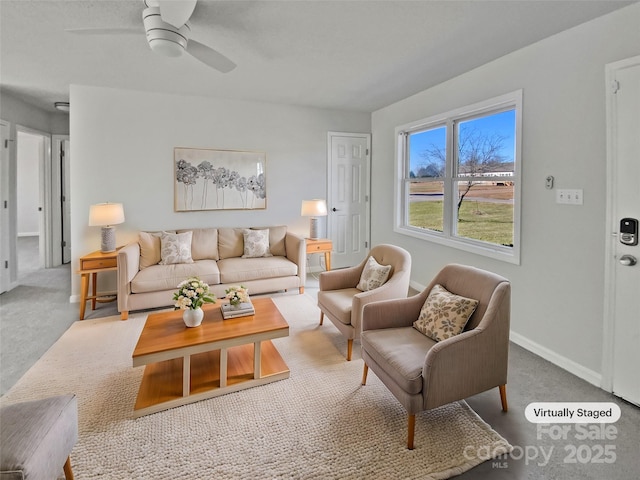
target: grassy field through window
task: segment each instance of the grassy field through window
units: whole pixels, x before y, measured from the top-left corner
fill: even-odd
[[[457,230],[458,236],[501,245],[513,246],[513,186],[501,186],[479,185],[474,186],[461,205]],[[443,228],[442,214],[443,210],[443,200],[431,197],[423,201],[420,195],[415,195],[410,203],[409,210],[409,224],[412,226],[442,232]],[[434,190],[433,185],[427,190]],[[414,194],[419,189],[413,189]]]

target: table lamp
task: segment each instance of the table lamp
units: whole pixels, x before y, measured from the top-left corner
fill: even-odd
[[[102,226],[101,239],[101,251],[105,253],[116,251],[115,227],[112,225],[120,224],[125,221],[123,206],[121,203],[101,203],[90,206],[89,222],[89,226]]]
[[[327,208],[326,201],[321,199],[315,199],[311,200],[305,200],[302,202],[301,215],[310,217],[310,239],[315,239],[319,238],[319,233],[318,216],[327,216]]]

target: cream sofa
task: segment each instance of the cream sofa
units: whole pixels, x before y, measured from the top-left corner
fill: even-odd
[[[220,298],[225,295],[225,289],[232,285],[242,284],[253,294],[265,293],[298,288],[300,293],[304,292],[306,272],[306,250],[304,237],[286,231],[286,226],[246,228],[206,228],[178,230],[166,232],[179,234],[191,231],[191,256],[192,262],[161,264],[161,232],[140,232],[138,241],[127,244],[118,251],[117,260],[118,274],[118,310],[123,320],[127,320],[129,311],[174,305],[172,298],[179,282],[194,275],[209,284],[213,293]],[[268,230],[269,243],[267,256],[254,258],[243,256],[245,252],[244,238],[247,230]]]

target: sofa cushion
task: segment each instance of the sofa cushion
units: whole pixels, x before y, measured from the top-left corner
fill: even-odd
[[[337,290],[319,291],[317,295],[319,304],[322,304],[328,314],[342,323],[348,326],[351,322],[351,317],[353,297],[357,294],[362,293],[358,288],[346,288]]]
[[[284,257],[274,257],[252,258],[232,258],[222,259],[218,261],[217,265],[220,271],[220,275],[221,283],[228,284],[238,284],[244,281],[290,276],[294,276],[298,274],[298,269],[297,265]]]
[[[139,268],[142,269],[149,267],[149,266],[158,264],[161,260],[161,241],[160,239],[162,232],[139,232],[140,260],[140,264]],[[171,234],[176,232],[167,232]]]
[[[244,252],[244,245],[243,228],[218,228],[218,246],[219,258],[222,259],[238,257],[242,256]]]
[[[479,301],[457,295],[450,292],[437,283],[431,290],[420,312],[419,318],[412,324],[418,331],[436,341],[441,341],[459,334],[463,331],[466,324],[478,305]]]
[[[219,260],[218,245],[218,228],[197,228],[199,229],[185,230],[178,230],[177,233],[183,233],[188,231],[192,231],[191,254],[194,261],[207,259],[214,260]]]
[[[190,277],[197,277],[210,285],[215,285],[220,283],[220,273],[215,260],[202,260],[189,264],[155,265],[138,272],[131,283],[131,287],[132,293],[141,293],[168,290],[177,290],[177,285],[181,282]]]
[[[242,258],[252,258],[269,257],[274,256],[270,253],[269,244],[269,230],[267,229],[262,230],[252,229],[246,229],[243,231],[244,251]]]
[[[377,364],[381,368],[400,385],[403,390],[412,394],[421,393],[423,385],[422,372],[427,352],[437,343],[411,327],[401,327],[399,328],[389,328],[377,330],[369,330],[362,332],[361,337],[362,346]]]
[[[269,229],[269,245],[271,254],[275,256],[286,256],[286,252],[285,239],[287,231],[287,226],[272,226],[268,227],[252,227],[252,229],[259,230]]]

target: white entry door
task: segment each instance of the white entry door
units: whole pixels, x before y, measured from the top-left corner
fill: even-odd
[[[356,265],[364,259],[369,249],[370,209],[370,143],[371,139],[369,134],[354,134],[335,132],[329,132],[328,138],[329,148],[328,175],[329,181],[328,190],[328,234],[333,243],[332,268],[338,268]]]
[[[609,163],[608,168],[608,213],[610,225],[609,243],[607,307],[605,322],[605,335],[611,331],[612,342],[605,346],[605,354],[609,353],[611,360],[611,389],[615,395],[640,406],[640,313],[640,244],[638,240],[637,222],[640,218],[640,56],[627,61],[608,66],[607,72],[609,85],[608,106]],[[632,232],[627,231],[635,229],[635,241]]]
[[[9,219],[9,211],[8,207],[9,203],[9,145],[10,133],[9,124],[5,122],[0,122],[0,226],[0,293],[4,292],[8,290],[10,281],[9,258],[10,254],[9,241],[9,234],[10,230]]]

